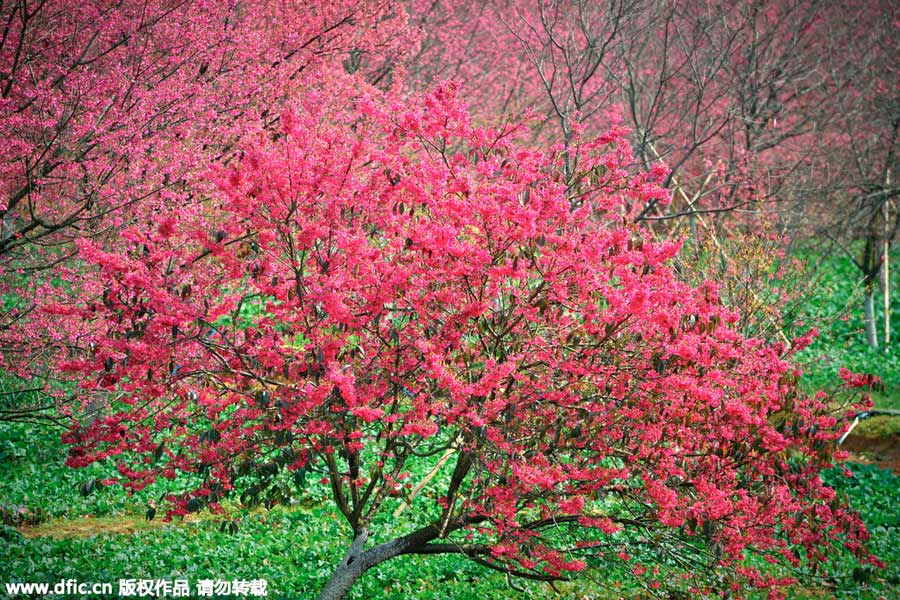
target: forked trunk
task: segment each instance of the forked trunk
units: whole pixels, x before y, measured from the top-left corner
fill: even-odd
[[[414,553],[439,535],[437,526],[428,526],[405,536],[383,543],[368,550],[363,549],[369,532],[365,529],[358,531],[351,546],[318,596],[318,600],[342,600],[357,580],[363,575],[366,570],[394,557],[404,554]]]
[[[363,529],[356,536],[350,548],[340,562],[329,580],[319,594],[319,600],[339,600],[345,597],[347,593],[358,578],[363,574],[365,567],[362,559],[365,542],[368,536],[367,530]]]

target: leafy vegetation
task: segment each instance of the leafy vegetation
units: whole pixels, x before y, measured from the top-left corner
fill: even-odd
[[[851,464],[846,466],[850,473],[849,478],[839,469],[834,469],[823,474],[824,479],[841,494],[845,494],[861,512],[871,535],[870,545],[872,549],[887,565],[883,572],[870,567],[861,567],[846,563],[838,564],[829,580],[838,596],[850,598],[866,597],[865,593],[870,592],[874,597],[878,597],[877,589],[887,595],[900,592],[900,493],[900,479],[890,471],[873,465]]]
[[[796,358],[804,365],[804,382],[808,390],[825,389],[835,386],[839,369],[843,367],[855,372],[871,373],[881,378],[884,387],[872,392],[871,397],[875,408],[900,409],[900,322],[895,320],[891,346],[874,349],[866,344],[862,310],[862,285],[859,271],[846,254],[807,251],[801,254],[816,281],[816,294],[807,296],[797,309],[796,318],[807,328],[814,327],[820,332],[811,345],[799,353]],[[866,435],[883,436],[900,433],[900,418],[880,416],[862,421],[856,432]],[[883,334],[883,297],[878,293],[875,316],[879,329],[879,337]],[[900,269],[892,269],[891,274],[891,289],[900,289]],[[894,293],[891,298],[892,315],[900,315],[900,295]],[[900,253],[894,251],[892,261],[900,261]]]

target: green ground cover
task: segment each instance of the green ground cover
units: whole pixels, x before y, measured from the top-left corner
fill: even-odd
[[[799,256],[808,262],[812,277],[816,279],[815,294],[807,297],[798,307],[798,317],[809,327],[817,327],[819,335],[812,345],[801,354],[800,359],[819,359],[804,372],[806,383],[811,387],[825,387],[834,380],[840,367],[844,366],[852,370],[877,373],[883,380],[885,385],[884,399],[900,395],[900,253],[894,253],[893,259],[898,266],[891,271],[892,298],[891,305],[893,317],[891,343],[885,350],[883,335],[883,296],[880,290],[876,291],[875,307],[879,338],[882,348],[872,349],[865,342],[862,305],[863,291],[860,272],[846,254],[836,254],[826,258],[805,253]]]
[[[883,296],[880,290],[876,291],[875,313],[881,347],[875,349],[866,345],[862,309],[863,291],[860,272],[846,254],[833,254],[825,257],[807,251],[799,256],[808,262],[811,276],[815,278],[814,294],[807,296],[792,316],[804,324],[797,328],[815,327],[820,333],[809,347],[798,354],[796,359],[804,364],[803,382],[808,389],[830,389],[838,380],[838,371],[842,366],[856,372],[871,373],[881,378],[884,388],[871,392],[874,407],[900,410],[900,252],[893,252],[892,259],[895,266],[891,271],[891,298],[892,328],[891,343],[885,347],[883,335]],[[881,436],[900,433],[900,418],[875,417],[863,421],[856,431],[864,435]]]

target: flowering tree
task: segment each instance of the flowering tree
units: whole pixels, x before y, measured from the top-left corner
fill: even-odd
[[[816,562],[840,542],[864,559],[862,522],[817,477],[830,458],[836,422],[823,396],[802,396],[784,350],[735,333],[736,313],[720,305],[713,282],[693,288],[678,281],[668,263],[679,244],[654,242],[630,222],[648,201],[666,202],[669,194],[647,175],[629,175],[630,152],[619,130],[589,142],[574,138],[545,152],[528,148],[529,122],[476,127],[450,83],[418,100],[380,102],[349,80],[338,92],[309,85],[293,110],[280,115],[280,133],[246,145],[242,163],[213,170],[219,192],[206,201],[161,208],[153,223],[136,223],[121,231],[125,246],[88,238],[77,241],[83,269],[73,283],[79,293],[48,297],[39,310],[46,320],[61,316],[76,325],[55,334],[64,353],[57,367],[77,382],[82,408],[73,407],[69,464],[78,467],[112,457],[119,466],[115,481],[133,491],[180,473],[196,483],[190,493],[169,496],[171,516],[219,506],[225,496],[272,504],[290,497],[286,484],[318,473],[349,528],[348,549],[319,598],[341,598],[368,568],[400,555],[458,553],[492,570],[549,581],[594,565],[625,564],[650,587],[706,590],[785,585],[746,562],[752,554],[795,565],[804,555]],[[391,539],[379,535],[378,525],[404,509],[411,523],[408,533]]]
[[[32,300],[52,277],[72,279],[67,262],[75,252],[73,239],[116,237],[119,229],[154,217],[164,206],[185,203],[209,192],[199,176],[211,163],[233,161],[240,138],[276,125],[282,102],[302,87],[312,72],[318,79],[351,70],[372,80],[383,79],[390,63],[414,44],[402,9],[386,1],[301,2],[176,0],[126,0],[121,2],[56,0],[16,1],[0,3],[0,198],[0,295],[5,303],[0,313],[0,367],[27,375],[42,362],[27,353],[22,324],[34,307]],[[39,402],[27,407],[15,406],[15,415],[32,417],[46,404]],[[19,388],[0,391],[0,399],[22,395]]]
[[[58,0],[34,3],[4,2],[0,16],[6,24],[0,47],[2,71],[0,126],[5,141],[0,158],[3,186],[0,190],[0,257],[42,242],[65,230],[64,239],[82,236],[108,213],[118,214],[148,195],[176,188],[189,168],[228,151],[247,128],[278,118],[271,105],[296,91],[299,73],[322,66],[325,57],[354,54],[354,63],[343,68],[358,70],[364,55],[390,54],[409,43],[404,17],[387,3],[256,3],[185,1],[132,1],[115,4]]]

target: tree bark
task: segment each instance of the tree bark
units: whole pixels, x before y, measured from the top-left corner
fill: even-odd
[[[319,594],[319,600],[338,600],[342,599],[365,570],[362,558],[365,542],[368,536],[368,531],[362,528],[356,535],[350,548],[340,562],[329,580]]]
[[[872,285],[866,287],[864,299],[864,317],[865,331],[867,343],[871,348],[878,349],[878,345],[877,324],[875,319],[874,298],[874,290]]]
[[[414,553],[430,541],[439,537],[441,533],[440,529],[435,525],[430,525],[402,537],[383,543],[368,550],[364,550],[365,543],[369,532],[365,529],[358,531],[351,546],[318,596],[318,600],[342,600],[346,595],[353,585],[366,570],[399,555]]]
[[[889,241],[885,239],[883,254],[884,253],[882,278],[883,280],[884,319],[884,337],[883,342],[885,352],[888,352],[890,347],[891,325],[891,303],[889,255],[890,250]]]
[[[890,265],[890,256],[889,256],[892,233],[890,227],[890,199],[886,199],[883,203],[884,239],[883,242],[883,264],[882,277],[884,304],[884,348],[885,352],[889,352],[890,348],[890,343],[891,327],[890,322],[891,318]],[[885,187],[890,188],[890,169],[887,169],[885,177]]]

